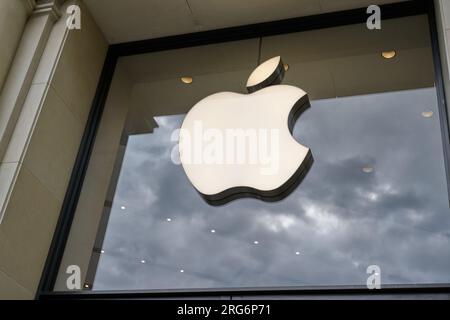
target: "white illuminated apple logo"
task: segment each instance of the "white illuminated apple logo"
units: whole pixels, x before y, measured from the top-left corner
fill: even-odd
[[[209,204],[216,205],[223,204],[235,199],[245,197],[252,197],[268,201],[277,201],[287,196],[301,181],[311,167],[313,160],[310,150],[296,141],[292,136],[293,127],[298,117],[310,106],[307,93],[297,87],[279,84],[283,80],[285,69],[280,57],[275,57],[259,65],[251,74],[247,83],[248,95],[230,92],[222,92],[211,95],[203,99],[190,109],[183,122],[179,137],[179,146],[181,163],[190,182]]]

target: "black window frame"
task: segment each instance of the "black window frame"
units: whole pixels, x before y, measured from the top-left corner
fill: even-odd
[[[368,15],[365,7],[349,10],[228,28],[160,38],[116,44],[109,46],[99,81],[65,196],[36,295],[36,299],[122,299],[183,298],[282,298],[366,298],[370,299],[385,298],[443,298],[450,299],[450,284],[410,285],[386,285],[376,291],[363,286],[328,286],[306,287],[236,288],[222,289],[119,291],[79,291],[57,292],[53,291],[60,265],[63,256],[92,151],[117,62],[120,57],[181,48],[270,36],[361,23],[367,21]],[[433,58],[437,96],[447,182],[450,182],[450,150],[448,112],[446,104],[434,3],[433,0],[410,0],[410,1],[381,5],[382,20],[425,14],[428,18]]]

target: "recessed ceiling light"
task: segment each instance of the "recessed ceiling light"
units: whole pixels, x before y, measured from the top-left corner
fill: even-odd
[[[375,170],[374,169],[372,166],[368,165],[367,165],[363,167],[362,170],[364,173],[371,173]]]
[[[284,70],[287,71],[289,70],[289,64],[285,63],[284,63],[283,67],[284,65]]]
[[[143,259],[139,262],[141,262],[141,264],[145,264],[146,262],[147,261]]]
[[[184,269],[180,269],[180,271],[179,269],[180,273],[184,273]]]
[[[215,229],[211,229],[210,231],[211,233],[215,233],[217,231]]]
[[[396,51],[394,50],[390,51],[383,51],[382,53],[382,57],[386,59],[391,59],[395,57],[396,55]]]
[[[106,252],[103,250],[101,250],[100,253],[104,254]]]
[[[296,255],[300,255],[300,252],[298,251],[295,252]]]
[[[167,218],[166,220],[167,222],[171,222],[173,220],[171,218]]]
[[[127,208],[125,206],[121,206],[120,208],[121,210],[125,210]]]
[[[191,84],[193,82],[193,78],[188,76],[185,76],[180,78],[183,83],[187,84]]]
[[[426,118],[429,118],[433,116],[433,111],[429,110],[427,111],[422,112],[422,116]]]
[[[84,288],[90,288],[90,285],[88,284],[84,284]]]
[[[253,242],[255,245],[259,244],[259,241],[255,241]]]

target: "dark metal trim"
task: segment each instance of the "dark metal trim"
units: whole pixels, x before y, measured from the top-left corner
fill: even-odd
[[[443,147],[445,171],[446,173],[447,189],[449,196],[449,206],[450,204],[450,146],[449,123],[448,112],[445,94],[445,90],[443,80],[442,68],[438,35],[436,16],[434,2],[430,1],[428,8],[428,15],[430,35],[433,58],[435,77],[435,84],[437,95],[439,116],[441,132],[441,136]]]
[[[117,61],[119,57],[173,49],[276,35],[366,22],[367,17],[366,8],[357,9],[277,21],[167,37],[112,45],[109,47],[99,82],[71,176],[60,214],[36,295],[36,299],[131,299],[161,297],[186,297],[241,296],[293,295],[302,296],[319,295],[324,297],[331,296],[365,296],[380,295],[411,296],[426,295],[433,296],[450,294],[450,285],[386,286],[379,290],[369,290],[364,287],[343,286],[337,287],[285,288],[240,288],[209,290],[179,290],[90,292],[52,292],[59,268],[62,259],[92,150]],[[424,14],[428,14],[434,58],[436,83],[447,174],[447,180],[449,180],[449,136],[446,106],[433,1],[429,0],[413,0],[392,4],[382,5],[382,20]]]
[[[430,285],[412,286],[402,286],[388,285],[384,286],[380,289],[374,289],[370,290],[366,287],[362,286],[335,286],[331,287],[327,286],[307,287],[290,287],[256,288],[234,288],[214,290],[206,289],[188,290],[161,290],[145,291],[141,290],[135,291],[93,291],[51,292],[42,294],[40,298],[49,300],[72,299],[146,299],[169,298],[228,297],[231,299],[234,297],[246,298],[271,297],[273,298],[279,295],[299,298],[315,296],[322,297],[337,297],[342,296],[351,298],[353,296],[369,297],[391,295],[399,295],[407,297],[440,296],[445,295],[450,299],[450,285]]]

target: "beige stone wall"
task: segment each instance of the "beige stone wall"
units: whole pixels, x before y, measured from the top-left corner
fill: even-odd
[[[86,8],[82,4],[82,29],[67,31],[64,16],[57,21],[52,30],[46,47],[26,99],[6,153],[1,164],[3,173],[10,171],[18,172],[0,227],[0,299],[9,298],[30,299],[34,297],[48,252],[66,189],[95,92],[107,50],[108,44]],[[0,190],[2,182],[0,178]]]
[[[1,42],[0,51],[0,93],[18,45],[28,17],[32,9],[30,0],[0,0],[0,38]]]
[[[112,201],[113,195],[108,195],[108,189],[118,154],[120,152],[124,153],[124,147],[120,145],[121,136],[129,110],[132,108],[131,93],[132,86],[123,59],[119,59],[104,109],[108,111],[103,114],[97,134],[96,139],[77,207],[66,247],[66,251],[61,262],[61,266],[55,286],[55,291],[67,291],[66,283],[67,275],[65,271],[69,265],[76,265],[80,267],[82,284],[84,285],[100,222],[105,209],[105,199]]]

